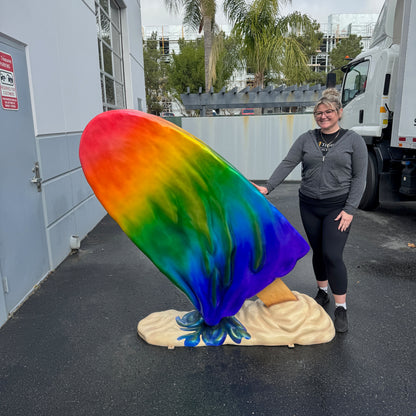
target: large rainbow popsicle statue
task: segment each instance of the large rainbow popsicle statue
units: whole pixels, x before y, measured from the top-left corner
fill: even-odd
[[[279,277],[286,275],[309,250],[307,243],[274,206],[267,201],[238,171],[202,142],[177,126],[161,118],[134,110],[117,110],[100,114],[88,124],[82,135],[79,154],[82,166],[87,179],[99,200],[128,236],[175,285],[184,292],[202,317],[204,325],[214,328],[224,318],[232,317],[238,312],[245,300],[255,295]],[[186,319],[180,322],[186,327]]]

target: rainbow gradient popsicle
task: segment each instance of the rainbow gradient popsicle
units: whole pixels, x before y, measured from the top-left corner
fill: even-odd
[[[174,284],[185,293],[202,316],[206,325],[215,326],[225,317],[230,317],[237,313],[246,299],[254,296],[277,278],[286,275],[309,250],[308,244],[274,206],[247,180],[233,167],[206,145],[182,129],[164,119],[134,110],[116,110],[100,114],[87,125],[81,139],[79,154],[84,173],[98,199],[127,235]]]

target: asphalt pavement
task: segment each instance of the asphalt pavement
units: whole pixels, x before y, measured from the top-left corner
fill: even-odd
[[[381,207],[373,212],[359,211],[355,217],[344,257],[349,273],[348,313],[350,328],[346,334],[337,334],[330,343],[310,346],[252,347],[230,346],[167,349],[146,344],[136,333],[137,322],[152,312],[173,309],[183,311],[192,310],[190,302],[130,241],[111,218],[105,217],[82,243],[79,252],[68,257],[55,272],[50,275],[0,330],[0,416],[132,415],[149,416],[244,416],[248,415],[283,416],[358,416],[416,416],[416,247],[416,203],[401,203]],[[298,209],[297,184],[288,183],[280,186],[269,198],[304,236]],[[290,288],[313,297],[316,291],[311,265],[311,254],[307,254],[284,280]],[[332,317],[334,306],[332,299],[326,310]]]

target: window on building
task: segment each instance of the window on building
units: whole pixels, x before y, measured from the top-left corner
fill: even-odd
[[[122,43],[121,20],[121,9],[114,0],[95,0],[96,19],[97,29],[98,45],[103,106],[103,111],[126,107],[125,90],[123,63]]]

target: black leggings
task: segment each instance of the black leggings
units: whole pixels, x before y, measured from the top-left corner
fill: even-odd
[[[345,232],[338,231],[339,221],[334,221],[345,205],[346,196],[317,201],[300,195],[300,211],[303,224],[306,233],[313,252],[313,268],[317,281],[324,281],[328,280],[332,293],[336,295],[342,295],[347,293],[347,271],[343,259],[343,251],[349,234],[350,226]]]

